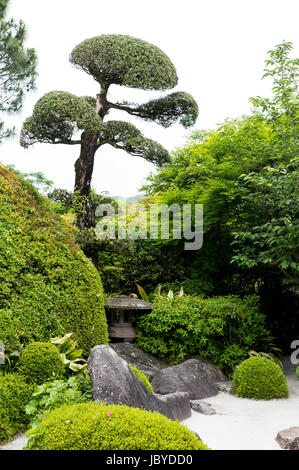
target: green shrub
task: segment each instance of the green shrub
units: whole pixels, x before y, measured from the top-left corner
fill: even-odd
[[[18,370],[26,379],[30,383],[41,384],[54,377],[58,378],[63,375],[65,368],[58,350],[55,346],[49,343],[33,342],[26,347],[22,353],[18,365]]]
[[[70,404],[86,402],[91,400],[89,389],[86,392],[81,390],[85,386],[77,377],[73,376],[66,380],[57,380],[50,382],[46,382],[40,385],[36,385],[32,394],[32,398],[26,406],[25,408],[26,414],[30,416],[31,422],[34,426],[39,425],[42,414],[65,404]]]
[[[10,353],[14,351],[20,351],[21,347],[20,336],[20,329],[21,331],[20,325],[18,319],[13,318],[10,312],[2,311],[0,314],[0,340],[4,345],[6,353]]]
[[[154,393],[153,390],[152,386],[149,380],[145,374],[140,370],[136,367],[130,364],[129,365],[130,367],[133,372],[142,382],[149,391],[149,392],[153,394]]]
[[[258,339],[265,334],[264,322],[265,318],[259,311],[256,297],[247,297],[242,300],[236,296],[218,297],[204,299],[200,297],[191,297],[185,295],[181,297],[176,296],[172,299],[162,296],[157,296],[154,301],[153,309],[151,313],[142,317],[137,323],[137,345],[145,351],[166,359],[179,363],[192,355],[200,355],[209,359],[216,365],[223,369],[225,373],[230,374],[236,365],[246,358],[247,352],[252,349]]]
[[[238,396],[243,398],[262,399],[284,398],[288,397],[288,388],[285,376],[280,366],[272,360],[265,357],[255,356],[244,360],[235,370],[232,384],[234,393]]]
[[[203,450],[208,449],[194,434],[183,425],[173,421],[156,412],[150,412],[126,406],[114,405],[93,402],[73,405],[65,405],[52,411],[44,417],[38,430],[28,432],[31,436],[27,447],[36,450]]]
[[[74,241],[74,229],[52,210],[50,201],[38,194],[30,184],[0,164],[0,318],[3,312],[7,312],[19,320],[23,342],[38,341],[47,341],[54,336],[60,336],[70,331],[76,334],[79,344],[86,354],[97,344],[106,344],[108,340],[106,319],[104,309],[104,297],[100,277],[92,262],[86,258]]]
[[[0,443],[11,438],[17,433],[23,430],[27,425],[29,421],[28,417],[25,412],[25,406],[30,399],[33,390],[32,386],[27,384],[22,376],[15,374],[7,374],[0,377]]]

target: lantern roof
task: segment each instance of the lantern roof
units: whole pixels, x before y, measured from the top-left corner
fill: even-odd
[[[106,301],[105,306],[105,308],[109,309],[122,310],[152,310],[153,307],[151,303],[138,298],[134,298],[129,296],[123,295],[118,295],[113,297],[109,297]]]

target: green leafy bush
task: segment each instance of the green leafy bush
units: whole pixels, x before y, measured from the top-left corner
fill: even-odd
[[[145,374],[140,370],[136,367],[130,364],[129,365],[130,367],[133,372],[142,382],[149,391],[149,392],[153,394],[154,393],[153,390],[152,386],[149,380]]]
[[[197,439],[194,433],[181,424],[173,421],[156,412],[150,412],[126,406],[114,405],[107,405],[103,403],[82,403],[73,405],[65,405],[52,411],[44,417],[39,428],[28,432],[30,437],[27,448],[37,450],[207,450],[207,446]]]
[[[20,358],[18,365],[18,370],[26,379],[30,383],[41,384],[54,377],[60,377],[64,374],[65,368],[58,350],[55,346],[49,343],[33,342],[28,345],[24,350]]]
[[[4,312],[19,320],[19,331],[23,342],[38,341],[45,341],[54,336],[60,336],[70,331],[75,332],[80,347],[87,353],[97,344],[106,344],[108,340],[107,326],[104,308],[104,297],[100,277],[95,268],[75,243],[73,229],[58,215],[51,208],[51,203],[45,198],[39,195],[30,184],[0,164],[0,317]]]
[[[30,399],[33,389],[31,385],[27,384],[22,376],[15,374],[7,374],[0,377],[0,442],[8,440],[27,426],[29,419],[25,412],[25,406]]]
[[[40,385],[35,386],[32,398],[25,408],[26,414],[30,416],[31,422],[34,426],[40,423],[40,418],[43,413],[66,404],[71,404],[85,402],[91,400],[89,389],[84,390],[84,386],[77,377],[73,376],[66,381],[62,380],[57,380],[50,382],[46,382]]]
[[[76,335],[73,333],[68,333],[62,337],[55,338],[51,338],[50,343],[56,346],[60,354],[62,360],[65,366],[66,373],[70,374],[75,373],[82,373],[87,367],[87,361],[81,357],[83,354],[83,350],[78,348],[78,343],[76,339]]]
[[[3,342],[6,353],[10,353],[14,351],[20,351],[21,347],[20,337],[19,332],[20,334],[20,325],[18,319],[14,318],[10,312],[2,311],[0,314],[0,341]]]
[[[280,366],[272,360],[265,357],[255,356],[244,360],[235,370],[232,383],[233,389],[236,395],[243,398],[262,399],[284,398],[288,397],[288,388],[285,376]]]
[[[258,311],[257,298],[252,296],[241,299],[235,296],[219,297],[204,299],[200,297],[185,296],[180,297],[176,296],[172,299],[162,296],[157,296],[154,301],[152,313],[144,316],[138,321],[137,330],[137,345],[145,351],[166,359],[175,361],[177,363],[181,362],[191,355],[200,355],[209,359],[216,365],[222,368],[227,374],[231,373],[235,366],[245,359],[248,352],[265,332],[264,323],[264,316]]]

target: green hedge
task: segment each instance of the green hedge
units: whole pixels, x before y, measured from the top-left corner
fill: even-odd
[[[185,295],[181,297],[175,296],[172,300],[164,296],[157,296],[154,301],[153,309],[151,313],[142,317],[139,321],[137,327],[137,345],[145,351],[166,359],[179,363],[192,355],[200,355],[209,359],[228,374],[232,373],[235,366],[245,359],[248,351],[253,348],[255,343],[265,332],[264,324],[265,318],[259,311],[256,297],[247,297],[242,300],[236,296],[218,297],[204,299],[200,297],[191,297]]]
[[[29,418],[25,412],[25,407],[31,397],[33,391],[33,387],[27,384],[22,376],[15,374],[9,374],[5,375],[0,375],[0,443],[10,439],[17,433],[25,429],[29,422]]]
[[[20,357],[18,364],[18,372],[25,377],[27,382],[40,385],[50,379],[58,379],[62,377],[65,371],[65,367],[58,350],[52,343],[32,342],[25,348]]]
[[[103,403],[94,403],[90,402],[72,405],[65,405],[52,411],[44,417],[37,433],[33,433],[27,447],[36,450],[206,450],[207,448],[195,435],[183,425],[173,421],[156,412],[150,412],[126,406],[114,405],[107,405]]]
[[[265,357],[255,356],[257,357],[251,357],[243,361],[235,370],[232,383],[233,390],[237,396],[245,398],[259,399],[288,398],[288,388],[285,376],[280,366],[272,360]]]
[[[61,217],[53,212],[49,202],[35,191],[29,184],[0,164],[0,319],[4,312],[19,320],[19,332],[22,342],[35,341],[46,341],[52,336],[59,336],[73,330],[76,334],[80,345],[87,354],[94,345],[107,343],[107,327],[104,309],[104,296],[100,278],[96,269],[74,242],[74,235],[72,230]]]
[[[0,341],[3,342],[5,348],[5,352],[9,354],[14,351],[20,351],[21,349],[20,335],[21,329],[20,323],[18,319],[13,317],[11,313],[6,311],[1,311],[0,316]]]

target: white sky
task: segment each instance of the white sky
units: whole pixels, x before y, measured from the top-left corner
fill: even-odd
[[[79,95],[95,95],[99,90],[99,85],[87,74],[71,66],[68,59],[73,48],[84,39],[104,34],[129,34],[159,46],[170,58],[178,71],[179,83],[175,90],[190,92],[198,102],[200,114],[194,129],[212,128],[228,117],[236,117],[251,111],[247,100],[251,96],[270,96],[271,81],[261,79],[266,52],[283,40],[292,41],[294,45],[293,56],[298,56],[299,38],[298,28],[299,4],[298,0],[184,0],[107,0],[53,0],[49,1],[29,0],[11,0],[8,16],[25,21],[28,32],[27,47],[35,47],[38,55],[38,77],[36,91],[27,96],[23,112],[11,119],[19,131],[24,118],[31,115],[34,104],[44,93],[54,90],[63,90]],[[72,189],[74,182],[74,163],[79,154],[79,146],[40,144],[25,150],[20,147],[17,139],[1,144],[0,159],[4,164],[13,164],[22,171],[41,171],[59,187]],[[106,145],[97,152],[92,185],[98,192],[107,191],[114,195],[130,196],[135,195],[149,173],[154,170],[154,166],[142,159],[134,157]],[[129,120],[137,125],[145,135],[158,141],[169,150],[182,145],[189,131],[177,125],[167,129],[132,118],[121,112],[111,111],[108,118]],[[109,100],[145,101],[161,94],[110,86]]]

